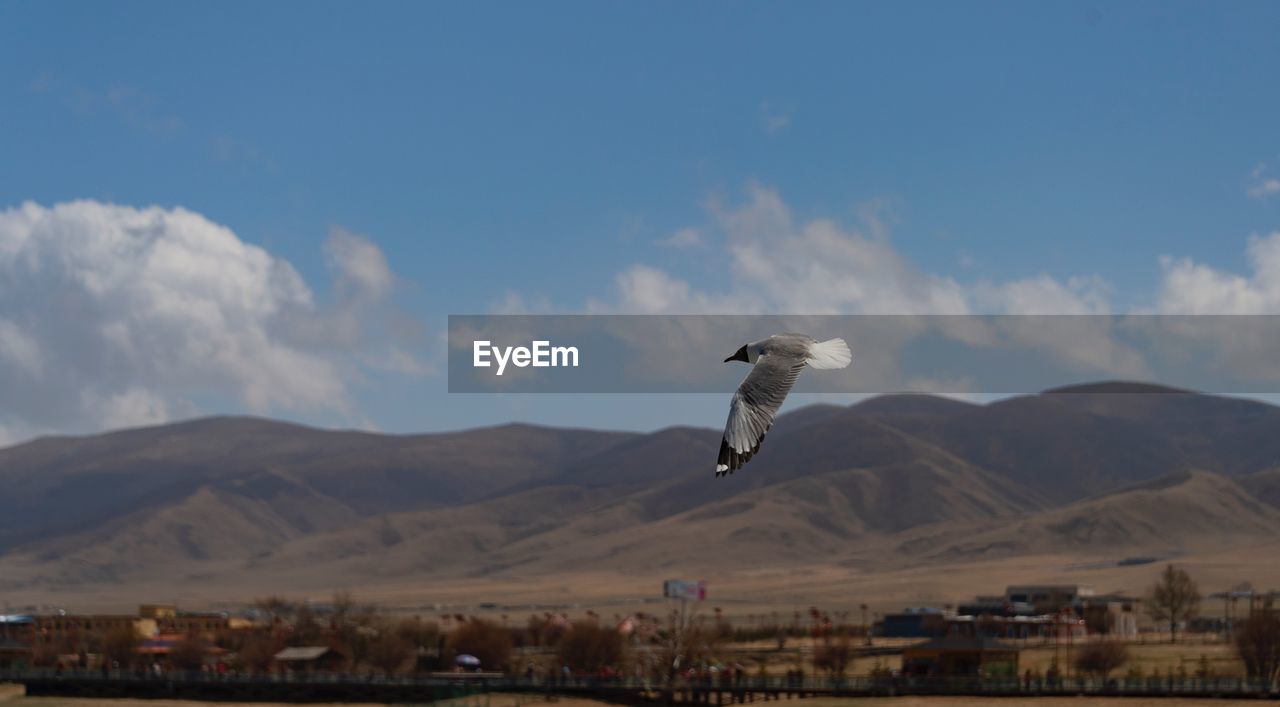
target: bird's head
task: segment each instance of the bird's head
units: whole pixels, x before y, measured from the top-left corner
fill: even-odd
[[[724,362],[739,361],[746,362],[750,362],[750,358],[748,352],[748,346],[744,345],[737,350],[734,354],[724,360]]]

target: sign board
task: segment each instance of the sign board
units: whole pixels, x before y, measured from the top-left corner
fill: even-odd
[[[663,597],[668,598],[700,601],[706,599],[706,581],[697,581],[675,580],[664,580],[663,589]]]

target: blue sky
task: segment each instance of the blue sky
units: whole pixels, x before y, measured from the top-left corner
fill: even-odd
[[[1212,3],[657,3],[7,2],[0,12],[0,210],[85,199],[133,207],[184,207],[291,264],[320,301],[335,299],[325,244],[335,226],[360,235],[380,248],[397,281],[389,300],[399,316],[419,321],[423,361],[447,313],[490,312],[515,299],[540,309],[579,311],[593,303],[625,308],[619,276],[638,266],[730,300],[742,265],[725,254],[735,236],[726,214],[774,194],[797,224],[827,220],[885,241],[911,271],[969,286],[1041,278],[1100,282],[1110,309],[1154,307],[1169,278],[1158,257],[1186,258],[1217,273],[1250,277],[1249,239],[1279,230],[1280,175],[1279,4],[1258,2]],[[357,424],[398,431],[452,428],[512,419],[645,428],[671,421],[718,424],[723,400],[691,399],[673,419],[660,400],[448,398],[437,375],[400,376],[377,370],[352,387],[341,411],[274,402],[253,411],[327,424]],[[244,396],[210,388],[179,393],[195,412],[244,410]],[[90,423],[8,419],[13,435]],[[683,228],[697,234],[684,248],[663,244]],[[784,309],[796,301],[774,296],[763,306]]]

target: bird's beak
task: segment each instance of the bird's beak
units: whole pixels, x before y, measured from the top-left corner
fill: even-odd
[[[738,361],[749,362],[746,344],[731,356],[725,359],[724,362]]]

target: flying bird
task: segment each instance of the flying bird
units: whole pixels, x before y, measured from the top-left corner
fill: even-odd
[[[803,334],[783,333],[741,347],[724,362],[741,361],[753,364],[752,369],[733,396],[716,466],[716,477],[732,473],[746,464],[759,449],[783,401],[806,365],[816,369],[839,369],[848,366],[853,357],[844,339],[836,338],[821,342]]]

